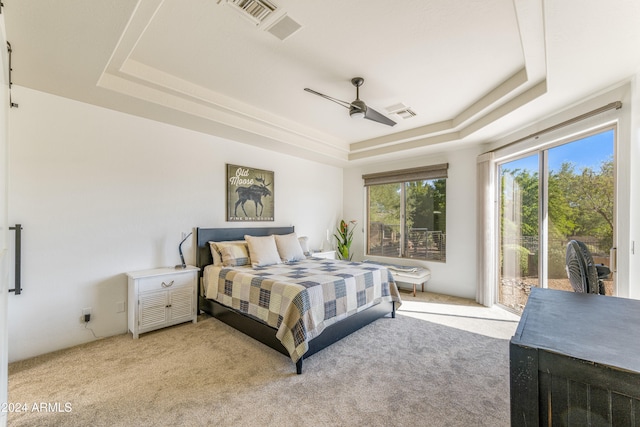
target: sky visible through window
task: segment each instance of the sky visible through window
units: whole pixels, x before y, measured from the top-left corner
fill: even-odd
[[[585,167],[589,167],[596,172],[600,170],[600,166],[602,162],[613,158],[613,146],[614,130],[609,130],[550,149],[549,162],[549,167],[550,171],[558,171],[564,162],[571,162],[575,167],[574,171],[579,172]],[[538,157],[536,154],[517,160],[509,162],[505,165],[507,169],[512,170],[518,169],[523,170],[527,170],[533,173],[538,172]]]

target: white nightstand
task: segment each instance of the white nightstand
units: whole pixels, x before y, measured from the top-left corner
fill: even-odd
[[[329,251],[325,251],[311,252],[311,256],[316,258],[335,259],[336,259],[336,252],[335,250],[331,250]]]
[[[166,268],[159,268],[132,272],[128,272],[128,327],[135,340],[142,333],[188,321],[197,322],[197,285],[198,267],[188,266],[184,269]]]

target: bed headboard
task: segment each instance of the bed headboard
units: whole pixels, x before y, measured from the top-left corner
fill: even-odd
[[[196,228],[196,239],[197,243],[196,254],[196,265],[202,270],[205,266],[213,263],[213,261],[208,241],[220,241],[243,240],[245,235],[258,236],[267,236],[272,234],[276,234],[280,235],[294,233],[294,226],[286,227],[242,228]]]

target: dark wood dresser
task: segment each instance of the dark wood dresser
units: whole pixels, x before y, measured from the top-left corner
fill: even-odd
[[[640,426],[640,301],[606,296],[535,288],[530,295],[516,332],[510,343],[511,426],[524,426]]]

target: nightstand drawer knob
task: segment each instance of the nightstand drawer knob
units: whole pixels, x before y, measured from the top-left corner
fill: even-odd
[[[162,287],[166,288],[171,287],[174,283],[173,279],[169,284],[167,284],[163,281],[161,285],[162,285]]]

